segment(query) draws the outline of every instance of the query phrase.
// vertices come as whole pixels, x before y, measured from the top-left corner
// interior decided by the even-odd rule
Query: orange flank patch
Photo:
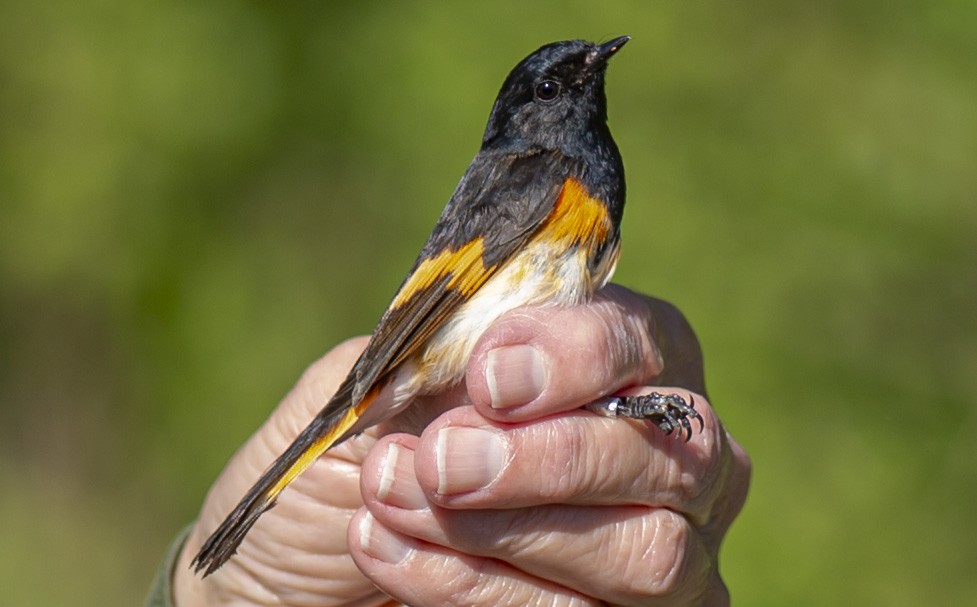
[[[445,250],[433,257],[424,260],[417,268],[405,283],[393,301],[391,307],[396,308],[406,303],[416,294],[447,275],[451,276],[447,284],[447,288],[455,290],[466,296],[473,294],[488,277],[490,268],[486,268],[483,261],[484,247],[484,240],[480,237],[455,250]]]
[[[583,184],[572,178],[568,178],[541,234],[548,240],[568,246],[581,244],[587,248],[601,244],[606,240],[611,230],[611,222],[604,204],[590,196]]]

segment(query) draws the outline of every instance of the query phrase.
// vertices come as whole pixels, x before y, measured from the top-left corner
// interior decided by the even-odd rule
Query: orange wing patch
[[[568,249],[574,245],[590,251],[605,243],[613,227],[605,205],[598,200],[590,196],[585,185],[570,177],[565,182],[552,210],[533,240],[553,243]],[[455,291],[468,300],[497,268],[484,265],[484,238],[479,237],[456,249],[443,251],[422,261],[404,284],[392,302],[390,309],[395,310],[410,302],[416,295],[446,276],[450,276],[446,288]]]
[[[446,287],[455,290],[467,298],[471,296],[483,283],[494,268],[486,268],[483,261],[484,249],[484,239],[480,237],[455,250],[446,250],[421,262],[405,283],[393,301],[390,308],[395,309],[410,301],[416,294],[445,276],[452,275]]]
[[[292,482],[349,431],[359,419],[368,406],[374,401],[379,394],[384,384],[380,383],[373,386],[360,402],[346,411],[338,421],[325,433],[305,449],[292,465],[287,468],[279,479],[265,494],[266,503],[272,502],[284,488]]]
[[[584,185],[570,177],[566,181],[552,212],[546,222],[543,232],[548,240],[567,245],[583,245],[588,248],[605,242],[612,227],[605,205],[589,195]]]

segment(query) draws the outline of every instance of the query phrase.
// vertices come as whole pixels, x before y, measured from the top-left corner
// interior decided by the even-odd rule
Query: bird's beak
[[[622,36],[598,46],[587,55],[586,62],[587,66],[591,72],[595,71],[606,65],[607,61],[622,47],[631,39],[630,36]]]

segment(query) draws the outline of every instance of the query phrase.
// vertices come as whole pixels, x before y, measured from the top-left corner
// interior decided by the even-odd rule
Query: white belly
[[[469,359],[477,341],[489,326],[508,311],[526,305],[574,305],[587,300],[606,283],[613,271],[617,251],[609,252],[612,262],[604,265],[597,271],[602,275],[594,276],[589,269],[586,251],[582,247],[562,248],[537,245],[518,255],[502,268],[479,289],[468,302],[462,305],[449,321],[433,335],[415,367],[420,373],[397,374],[406,377],[415,376],[418,382],[400,386],[404,396],[439,391],[455,383],[463,377]]]

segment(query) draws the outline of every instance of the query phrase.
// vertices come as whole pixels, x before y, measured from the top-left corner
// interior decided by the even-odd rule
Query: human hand
[[[408,605],[519,605],[727,605],[730,598],[716,567],[720,542],[745,501],[751,467],[744,451],[729,437],[702,395],[702,358],[694,336],[677,309],[612,286],[591,305],[569,309],[526,309],[501,318],[476,348],[466,381],[472,404],[441,415],[419,435],[393,434],[380,439],[364,460],[360,483],[366,504],[350,524],[349,545],[356,563],[382,590]],[[699,389],[694,398],[704,426],[686,443],[647,423],[598,417],[576,408],[610,391],[662,380]],[[535,364],[524,344],[533,344],[544,360]],[[545,369],[527,382],[527,369]],[[627,394],[651,391],[632,387]],[[688,400],[690,391],[676,390]]]
[[[360,465],[377,436],[375,428],[325,453],[281,495],[276,506],[263,515],[248,534],[235,556],[213,575],[203,578],[195,575],[189,563],[209,535],[270,463],[284,450],[335,391],[369,340],[362,336],[340,344],[310,366],[264,424],[246,442],[231,459],[209,491],[198,518],[183,547],[173,573],[174,603],[180,607],[203,605],[380,605],[390,600],[359,572],[350,556],[346,541],[347,524],[363,503],[359,490]]]
[[[686,551],[674,559],[673,571],[705,571],[709,575],[672,575],[650,593],[689,598],[695,580],[708,579],[711,596],[725,595],[714,564],[719,541],[742,504],[748,477],[748,461],[736,445],[730,447],[709,408],[696,398],[706,428],[687,445],[706,444],[692,452],[647,424],[603,419],[579,411],[543,418],[575,407],[616,388],[654,381],[702,389],[701,359],[695,339],[680,313],[662,302],[638,297],[622,289],[610,286],[593,304],[575,309],[548,308],[519,312],[497,323],[482,339],[469,368],[467,389],[476,408],[467,407],[443,416],[419,439],[400,434],[387,438],[375,449],[377,429],[328,452],[282,495],[277,507],[263,516],[235,557],[217,574],[204,580],[191,576],[187,565],[207,533],[330,395],[366,341],[347,341],[311,367],[269,420],[235,456],[211,490],[177,567],[174,582],[178,605],[217,604],[234,601],[261,603],[382,604],[386,599],[372,584],[411,604],[440,603],[452,595],[463,603],[497,604],[509,592],[506,571],[518,574],[523,598],[550,591],[559,596],[596,599],[604,595],[636,600],[649,590],[635,586],[632,593],[614,591],[615,579],[642,581],[593,562],[589,577],[568,585],[558,580],[573,569],[542,571],[539,564],[567,562],[564,538],[570,529],[587,530],[592,545],[605,553],[618,545],[634,554],[639,544],[620,542],[635,529],[644,529],[649,550],[662,541],[674,547],[700,546],[706,554],[700,558]],[[493,559],[480,558],[477,537],[432,537],[429,533],[452,531],[408,515],[397,521],[387,516],[394,509],[377,498],[378,481],[393,448],[401,455],[392,487],[405,487],[401,473],[416,450],[420,485],[429,488],[438,468],[429,447],[438,430],[453,426],[497,428],[475,410],[494,420],[522,423],[506,441],[510,456],[499,480],[486,490],[453,495],[435,495],[427,517],[492,522],[492,507],[520,508],[539,517],[557,506],[533,507],[563,499],[565,530],[553,528],[535,545],[548,548],[527,561],[527,552],[493,542]],[[539,382],[519,375],[527,368],[499,369],[505,358],[488,354],[495,346],[533,342],[546,357],[547,385],[540,398],[514,408],[492,409],[488,401],[524,396]],[[403,565],[394,568],[370,557],[362,544],[364,524],[370,531],[406,534],[413,547]],[[428,399],[385,427],[419,430],[428,421],[463,398],[463,391]],[[594,465],[592,449],[604,443],[574,444],[577,440],[615,441],[605,447],[621,447],[624,462],[643,463],[645,470]],[[516,466],[558,456],[560,436],[569,458],[552,471],[565,472],[548,489],[539,485],[539,466]],[[489,576],[484,572],[463,597],[457,594],[458,571],[479,562],[508,567]],[[346,526],[362,503],[357,485],[367,452],[362,485],[372,516],[359,512],[346,544]],[[592,515],[610,506],[632,515],[614,522]],[[490,357],[502,374],[491,390],[484,371]],[[423,569],[426,575],[404,584],[404,574]],[[526,537],[540,538],[543,527],[525,528]],[[651,525],[673,532],[649,536]],[[639,561],[630,566],[647,569],[651,564]],[[446,543],[454,548],[432,550]]]

